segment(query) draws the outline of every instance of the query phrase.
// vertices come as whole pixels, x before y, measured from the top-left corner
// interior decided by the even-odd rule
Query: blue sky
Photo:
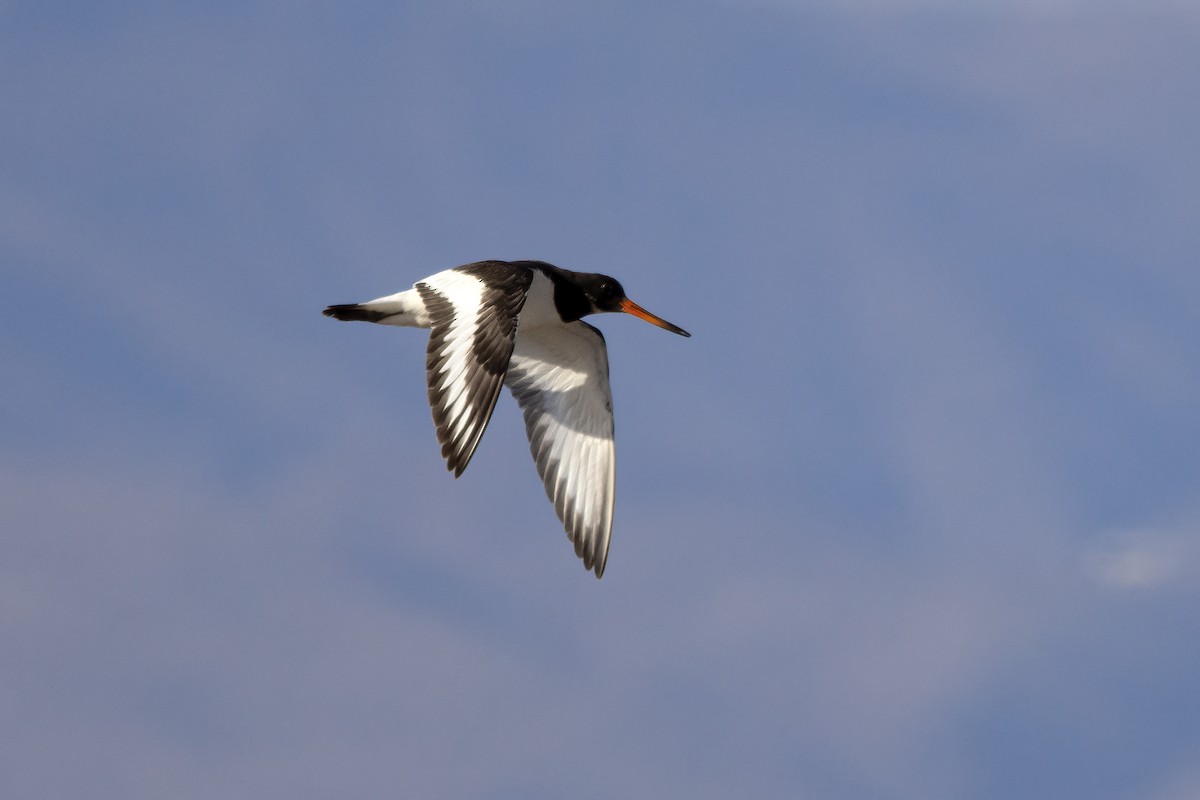
[[[1200,540],[1200,226],[1199,13],[1186,2],[601,2],[0,4],[0,267],[5,388],[0,394],[0,793],[7,797],[897,798],[1182,800],[1200,796]],[[422,332],[333,324],[319,309],[400,290],[434,271],[480,258],[534,258],[619,277],[634,300],[694,333],[684,341],[625,316],[599,319],[609,344],[618,433],[618,507],[608,573],[599,583],[578,565],[535,476],[515,404],[506,396],[463,479],[444,472],[424,398]]]

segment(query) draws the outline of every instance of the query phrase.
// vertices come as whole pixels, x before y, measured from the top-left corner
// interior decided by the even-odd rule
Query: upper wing
[[[516,333],[517,317],[524,303],[532,275],[529,270],[497,262],[479,262],[439,273],[415,285],[432,323],[426,358],[428,396],[443,457],[456,477],[462,474],[470,460],[489,421],[508,367]]]
[[[614,508],[615,470],[614,431],[606,349],[600,331],[580,321],[561,326],[553,325],[522,330],[514,350],[506,381],[523,411],[531,452],[549,498],[586,568],[593,570],[598,578],[603,575],[609,546]]]

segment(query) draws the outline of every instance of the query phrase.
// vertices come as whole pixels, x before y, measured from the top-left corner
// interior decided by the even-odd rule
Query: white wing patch
[[[531,276],[528,271],[493,262],[482,262],[438,273],[416,285],[431,321],[431,331],[426,360],[428,393],[438,437],[447,465],[458,477],[467,466],[491,417],[508,365],[515,337],[517,316],[522,308]]]
[[[606,350],[602,334],[587,323],[577,322],[520,329],[505,380],[522,408],[533,458],[550,500],[585,566],[601,578],[605,568],[612,526],[615,489],[615,467],[614,430]]]

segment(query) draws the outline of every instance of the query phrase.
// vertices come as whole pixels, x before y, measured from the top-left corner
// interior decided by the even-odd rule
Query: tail
[[[418,292],[414,288],[406,291],[356,304],[329,305],[323,312],[326,316],[345,321],[360,321],[407,327],[429,327],[430,321]]]
[[[342,321],[362,321],[379,323],[388,317],[393,316],[394,312],[387,312],[371,308],[363,304],[341,304],[328,306],[322,313],[326,316]]]

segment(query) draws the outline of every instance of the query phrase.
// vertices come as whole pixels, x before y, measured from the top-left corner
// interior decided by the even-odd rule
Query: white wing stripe
[[[523,410],[532,454],[548,495],[580,557],[598,576],[603,575],[611,532],[615,466],[612,435],[613,429],[606,353],[602,336],[592,327],[578,321],[565,326],[554,325],[520,330],[506,381]]]
[[[431,322],[431,331],[426,361],[428,392],[438,437],[447,466],[458,475],[466,468],[489,421],[509,360],[515,336],[517,317],[524,303],[531,276],[529,269],[498,262],[479,262],[439,273],[421,282],[416,286]]]

